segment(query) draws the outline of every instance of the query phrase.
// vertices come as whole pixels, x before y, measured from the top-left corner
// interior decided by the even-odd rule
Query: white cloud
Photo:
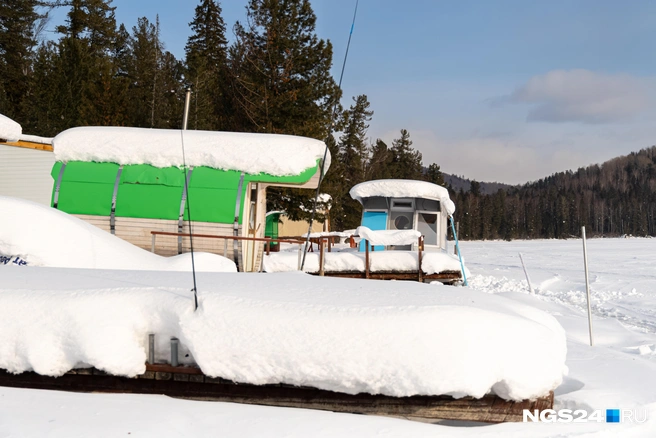
[[[589,124],[599,124],[621,122],[631,119],[649,107],[649,95],[651,91],[650,81],[628,75],[609,75],[581,69],[575,70],[554,70],[542,75],[532,77],[528,82],[515,90],[511,95],[493,99],[492,104],[497,106],[509,103],[533,105],[527,116],[527,120],[557,123],[566,122],[579,122]]]
[[[601,133],[598,126],[591,125],[576,127],[566,125],[554,126],[540,125],[536,124],[520,133],[503,135],[490,131],[491,135],[481,131],[472,132],[468,135],[441,135],[432,130],[415,129],[410,131],[413,147],[422,153],[424,167],[434,163],[440,165],[443,172],[462,176],[479,181],[513,184],[522,184],[540,179],[555,173],[601,163],[615,157],[650,146],[656,135],[656,127],[649,125],[628,125],[604,128]],[[381,137],[390,147],[392,139],[398,137],[398,131],[385,131]]]

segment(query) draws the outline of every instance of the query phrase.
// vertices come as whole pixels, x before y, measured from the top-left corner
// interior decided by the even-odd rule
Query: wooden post
[[[266,242],[266,255],[268,256],[270,255],[271,241],[272,240],[270,240]]]
[[[151,251],[153,253],[155,253],[155,248],[156,234],[152,234],[152,238]]]
[[[324,242],[324,238],[320,236],[319,241],[319,274],[320,276],[324,276],[324,265],[325,261],[324,248],[325,250]]]
[[[418,280],[419,282],[423,282],[422,258],[422,254],[424,241],[424,236],[420,236],[418,239]]]
[[[363,239],[365,246],[365,278],[368,279],[369,277],[369,244],[368,240],[364,239]]]

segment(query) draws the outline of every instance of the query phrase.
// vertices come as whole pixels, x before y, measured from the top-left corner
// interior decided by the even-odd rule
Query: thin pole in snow
[[[586,285],[587,307],[588,314],[589,330],[590,346],[593,346],[593,341],[591,313],[591,303],[589,281],[588,264],[585,226],[582,226],[582,235],[583,245],[584,261],[585,277]]]
[[[519,252],[519,255],[521,262],[527,281],[530,293],[533,295],[535,295],[535,293],[532,287],[531,281],[527,271],[525,265],[522,254],[523,253]]]
[[[457,235],[454,224],[454,220],[452,216],[448,217],[451,221],[452,232],[453,232],[456,248],[460,263],[464,282],[464,286],[468,286],[467,278],[466,276],[464,264],[461,256]]]

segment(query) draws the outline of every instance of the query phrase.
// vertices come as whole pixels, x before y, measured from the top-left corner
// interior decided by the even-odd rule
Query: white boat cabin
[[[447,242],[448,218],[455,212],[455,207],[449,196],[447,189],[441,186],[424,181],[406,180],[392,180],[388,179],[363,182],[353,187],[350,191],[351,197],[359,201],[363,207],[361,225],[374,230],[418,230],[424,237],[424,246],[427,251],[447,250]],[[373,250],[411,250],[417,248],[415,243],[414,245],[405,245],[375,246]],[[365,251],[362,244],[360,250]]]

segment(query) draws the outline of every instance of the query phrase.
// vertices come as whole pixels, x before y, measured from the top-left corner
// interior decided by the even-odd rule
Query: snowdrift
[[[348,393],[368,392],[399,396],[438,394],[480,397],[489,392],[514,400],[538,397],[557,387],[562,381],[566,353],[565,332],[551,315],[505,298],[461,288],[422,284],[321,278],[300,273],[260,274],[228,273],[199,273],[199,309],[194,313],[189,274],[171,272],[142,272],[29,268],[3,270],[0,288],[0,367],[16,373],[31,370],[56,377],[77,366],[93,366],[113,374],[134,376],[145,371],[148,332],[157,334],[160,358],[167,358],[169,336],[178,336],[184,349],[207,375],[253,384],[282,383],[309,386]]]
[[[18,141],[21,136],[22,132],[22,128],[20,124],[9,118],[1,114],[0,115],[0,139],[12,142]]]
[[[6,266],[15,264],[6,262],[8,258],[21,260],[32,266],[109,269],[191,271],[191,258],[189,253],[171,257],[162,257],[146,251],[66,213],[25,200],[0,196],[0,255]],[[218,255],[207,253],[194,253],[196,271],[236,272],[236,266],[231,260]],[[0,261],[0,269],[4,265]]]

